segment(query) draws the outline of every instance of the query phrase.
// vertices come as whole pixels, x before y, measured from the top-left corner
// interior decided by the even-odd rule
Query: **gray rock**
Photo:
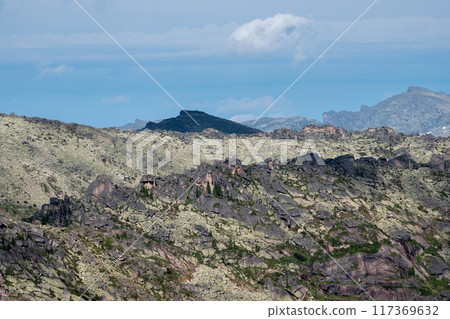
[[[202,236],[209,236],[209,233],[207,229],[201,225],[195,225],[194,228],[195,230],[199,231]]]
[[[326,210],[320,210],[317,217],[322,220],[328,219],[331,215],[331,212],[330,212]]]
[[[394,239],[398,241],[403,242],[407,241],[410,237],[410,235],[407,231],[400,229],[395,229],[391,234],[391,235]]]
[[[146,209],[145,203],[144,205],[142,202],[136,201],[134,203],[133,201],[133,206],[136,210],[141,211],[145,211]]]
[[[31,228],[31,234],[34,235],[41,237],[45,236],[44,235],[43,230],[39,228],[33,228],[35,227]]]
[[[449,301],[450,299],[450,290],[446,290],[441,292],[441,296],[443,299],[444,300]]]
[[[46,242],[46,239],[44,237],[34,234],[31,235],[32,240],[38,244],[42,244]]]
[[[406,259],[403,257],[399,255],[393,257],[393,262],[401,268],[405,270],[411,267],[411,262]]]
[[[331,160],[326,163],[332,166],[337,170],[351,176],[356,176],[356,168],[354,155],[350,154],[345,155],[339,156],[334,159]]]
[[[247,256],[249,255],[245,256],[239,261],[239,264],[243,267],[252,267],[263,268],[267,268],[267,266],[259,257],[255,256]]]
[[[304,238],[295,238],[293,242],[297,245],[301,246],[308,250],[310,250],[314,248],[317,248],[318,246],[312,238],[308,237]]]
[[[62,296],[64,300],[70,300],[71,296],[71,293],[70,292],[66,287],[63,292],[63,296]]]
[[[358,228],[360,226],[365,224],[365,222],[360,220],[348,219],[344,219],[344,221],[345,225],[349,228]]]
[[[106,220],[96,220],[92,222],[91,226],[98,229],[109,226],[111,223],[110,221]]]
[[[6,217],[0,216],[0,229],[3,228],[7,228],[8,224],[7,221],[8,223],[8,219]]]
[[[279,193],[283,194],[287,194],[286,190],[277,182],[273,182],[272,185],[273,188]]]
[[[438,258],[434,257],[428,257],[425,259],[425,263],[427,264],[426,268],[430,275],[440,275],[444,273],[445,271],[449,269],[448,265],[442,261]]]

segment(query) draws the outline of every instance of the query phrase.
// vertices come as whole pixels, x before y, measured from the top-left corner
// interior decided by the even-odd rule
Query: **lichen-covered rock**
[[[114,209],[130,195],[126,191],[119,187],[117,183],[112,179],[109,176],[99,175],[96,180],[92,182],[89,186],[86,194],[85,199],[93,201],[110,208]]]

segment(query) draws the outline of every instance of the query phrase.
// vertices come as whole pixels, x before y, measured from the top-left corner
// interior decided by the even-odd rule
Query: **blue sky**
[[[355,18],[371,4],[372,0],[344,0],[215,1],[78,0],[186,109],[196,109],[227,118],[242,120],[258,117],[347,27]],[[122,125],[137,118],[155,120],[178,115],[180,108],[150,79],[70,0],[0,0],[0,112],[49,118],[101,127]],[[380,0],[363,19],[350,30],[266,115],[271,116],[286,116],[301,115],[321,120],[322,113],[331,110],[358,110],[362,104],[370,106],[413,85],[426,87],[432,90],[450,93],[450,64],[448,60],[450,49],[450,3],[446,0],[421,1],[415,0]]]

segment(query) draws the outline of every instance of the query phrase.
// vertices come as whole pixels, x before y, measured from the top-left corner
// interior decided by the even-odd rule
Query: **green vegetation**
[[[220,186],[216,183],[215,185],[214,183],[213,191],[213,195],[216,197],[223,197],[223,192]]]
[[[332,253],[333,257],[337,258],[342,257],[348,254],[352,255],[360,252],[368,254],[374,254],[378,252],[381,247],[381,243],[380,242],[376,242],[372,243],[345,243],[351,246],[346,248],[337,249]]]

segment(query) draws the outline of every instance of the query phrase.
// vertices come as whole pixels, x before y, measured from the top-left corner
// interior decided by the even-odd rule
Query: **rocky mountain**
[[[401,134],[387,127],[350,132],[331,126],[307,126],[302,130],[281,130],[249,136],[248,140],[253,146],[265,139],[258,152],[264,161],[251,157],[243,145],[237,144],[237,160],[204,161],[198,166],[189,160],[193,138],[221,138],[226,149],[236,136],[207,131],[199,133],[163,132],[173,159],[165,169],[148,176],[126,165],[126,141],[137,133],[112,129],[98,129],[42,119],[0,115],[0,265],[0,300],[370,300],[450,300],[449,282],[450,138]],[[270,140],[314,141],[316,153],[299,153],[302,146],[290,148],[286,164],[279,160]],[[319,152],[325,165],[318,162]]]
[[[206,129],[214,129],[225,134],[254,134],[260,132],[259,130],[228,120],[210,115],[200,111],[181,111],[178,117],[163,120],[158,123],[150,122],[144,127],[151,130],[159,130],[183,132],[200,132]],[[192,119],[193,118],[198,123],[195,123]]]
[[[342,111],[338,112],[332,111],[324,113],[323,118],[324,123],[342,127],[348,130],[361,130],[375,127],[388,126],[393,128],[397,131],[409,134],[417,133],[424,134],[430,133],[436,136],[450,136],[450,95],[430,91],[426,89],[417,87],[410,87],[408,91],[387,99],[372,107],[362,106],[359,112],[354,112]]]
[[[145,120],[136,119],[134,123],[129,123],[119,127],[118,128],[122,130],[140,130],[144,129],[146,125],[146,124],[151,121]],[[159,122],[154,122],[157,123]]]
[[[293,116],[295,117],[280,118],[276,118],[266,117],[260,118],[253,126],[254,120],[241,122],[241,124],[260,130],[266,132],[270,132],[279,129],[301,130],[304,126],[309,125],[321,125],[320,121],[313,120],[305,117],[299,116]]]

